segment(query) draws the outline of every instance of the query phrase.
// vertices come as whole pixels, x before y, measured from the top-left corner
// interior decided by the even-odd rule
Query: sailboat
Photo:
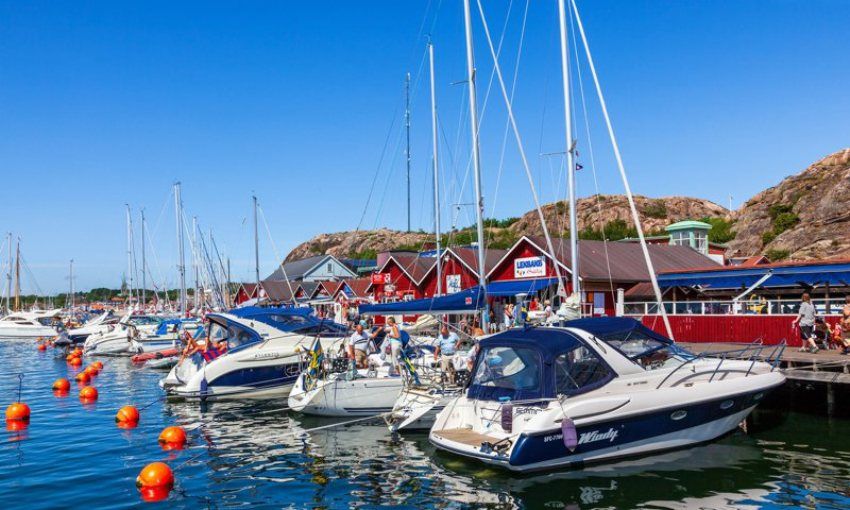
[[[0,320],[0,339],[31,339],[45,337],[54,338],[57,334],[57,325],[61,323],[61,309],[24,311],[21,310],[20,295],[21,256],[20,247],[20,240],[18,240],[14,262],[14,311],[8,309],[8,314]],[[7,300],[7,307],[11,308],[8,303],[12,296],[11,286],[13,277],[11,271],[12,264],[11,241],[11,234],[9,234],[9,261],[10,271],[8,277]]]
[[[439,413],[429,435],[429,441],[441,450],[513,471],[526,472],[562,468],[578,468],[587,464],[694,445],[715,439],[735,429],[763,399],[767,392],[785,382],[785,378],[776,368],[784,346],[778,346],[765,361],[758,361],[755,352],[745,361],[694,355],[678,347],[673,341],[628,318],[593,318],[570,321],[559,327],[544,327],[509,330],[481,341],[468,387]],[[660,294],[632,197],[575,2],[570,1],[600,100],[656,295]],[[571,152],[566,10],[564,0],[558,0],[567,131],[567,154]],[[470,0],[463,0],[468,59],[471,63]],[[486,32],[484,14],[479,3],[479,9]],[[571,205],[574,210],[575,198],[571,189]]]

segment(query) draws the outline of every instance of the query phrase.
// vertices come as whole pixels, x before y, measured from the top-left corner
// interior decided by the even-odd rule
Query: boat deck
[[[498,442],[500,439],[496,437],[481,434],[470,429],[461,428],[463,429],[446,429],[433,432],[436,436],[452,441],[475,447],[479,446],[483,443],[487,442],[492,443]]]

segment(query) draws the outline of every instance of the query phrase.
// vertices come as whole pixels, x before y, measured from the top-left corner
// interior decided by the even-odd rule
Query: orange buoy
[[[115,418],[116,422],[121,423],[130,423],[134,424],[138,422],[140,418],[139,412],[135,406],[128,405],[121,408],[117,413]]]
[[[11,421],[6,421],[6,430],[10,432],[21,432],[28,428],[29,421],[17,421],[13,420]],[[10,441],[18,441],[26,437],[21,436],[16,438],[10,438]]]
[[[87,383],[89,382],[91,378],[89,374],[85,371],[82,371],[75,376],[75,380],[80,383]]]
[[[95,366],[90,365],[83,371],[91,377],[98,375],[99,371]]]
[[[92,364],[92,365],[96,367],[99,370],[97,371],[102,371],[104,366],[102,362],[101,361],[97,361]]]
[[[39,343],[37,349],[40,351],[46,351],[47,347],[48,346],[44,343]]]
[[[161,433],[158,440],[159,442],[165,450],[178,449],[182,449],[186,442],[186,434],[183,428],[178,426],[171,426],[165,428]]]
[[[148,502],[156,502],[165,500],[168,496],[172,487],[146,487],[140,489],[140,494],[143,501]]]
[[[80,390],[79,394],[79,398],[84,401],[95,401],[98,397],[98,393],[96,388],[92,386],[85,386]]]
[[[70,389],[70,383],[66,378],[61,378],[56,380],[53,384],[52,389],[58,392],[68,392]]]
[[[30,408],[24,403],[20,402],[16,402],[8,406],[5,412],[6,421],[29,421],[30,417]]]
[[[169,489],[173,487],[174,483],[174,476],[170,467],[166,464],[162,462],[154,462],[144,467],[136,479],[136,485],[138,489],[165,488]]]
[[[78,367],[82,365],[82,360],[78,357],[73,357],[69,362],[70,366]]]

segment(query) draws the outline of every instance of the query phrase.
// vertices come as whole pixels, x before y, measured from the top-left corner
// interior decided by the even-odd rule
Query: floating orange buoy
[[[99,371],[95,366],[90,365],[83,371],[91,377],[98,375]]]
[[[52,387],[53,390],[59,392],[68,392],[70,389],[70,382],[64,378],[60,378],[55,381]]]
[[[97,361],[92,364],[92,365],[96,367],[99,370],[97,371],[102,371],[104,366],[102,362],[101,361]]]
[[[87,372],[85,371],[79,373],[75,376],[75,380],[80,383],[87,383],[89,382],[91,378]]]
[[[148,487],[139,489],[142,500],[146,502],[156,502],[161,501],[166,499],[170,493],[171,487]]]
[[[78,367],[82,365],[82,360],[78,357],[73,357],[69,362],[70,366]]]
[[[37,348],[40,351],[46,351],[47,347],[48,346],[44,343],[40,343]]]
[[[8,406],[5,412],[6,421],[29,421],[30,417],[30,410],[28,406],[24,403],[20,402],[16,402]]]
[[[79,394],[79,398],[84,401],[95,401],[98,397],[98,393],[96,388],[92,386],[85,386],[80,390]]]
[[[6,421],[6,430],[10,432],[19,432],[24,430],[28,427],[29,421],[17,421],[13,420],[11,421]],[[23,437],[14,438],[10,439],[10,441],[17,441],[23,439]]]
[[[182,427],[176,426],[171,426],[164,429],[161,433],[158,440],[164,450],[182,449],[186,442],[186,434]]]
[[[124,406],[117,413],[115,418],[116,422],[123,423],[132,423],[134,424],[138,422],[140,418],[140,415],[136,407],[132,406]]]
[[[174,484],[174,476],[170,467],[166,464],[162,462],[154,462],[144,467],[136,479],[136,485],[138,489],[164,488],[170,490]]]

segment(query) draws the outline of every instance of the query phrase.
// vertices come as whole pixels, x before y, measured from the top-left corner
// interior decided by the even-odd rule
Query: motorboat
[[[674,449],[709,442],[732,431],[748,416],[769,391],[783,384],[786,378],[776,368],[785,345],[774,346],[766,361],[757,361],[766,347],[758,345],[736,351],[735,358],[726,354],[694,355],[680,348],[673,341],[628,318],[593,318],[568,321],[561,327],[533,327],[508,330],[481,341],[468,387],[439,413],[429,435],[429,441],[442,450],[517,472],[580,467],[587,464]]]
[[[135,352],[131,350],[134,340],[154,334],[164,319],[161,317],[150,315],[126,314],[117,324],[108,326],[107,330],[89,335],[83,345],[84,353],[94,355],[129,355]]]
[[[434,357],[430,352],[411,346],[401,365],[399,372],[395,370],[387,353],[368,355],[368,368],[356,368],[351,361],[343,357],[325,360],[320,370],[312,370],[309,366],[300,374],[289,395],[288,404],[292,410],[309,415],[343,417],[368,416],[391,412],[408,380],[419,380],[417,371],[433,365]]]
[[[313,316],[310,308],[274,308],[244,307],[225,313],[212,313],[205,316],[209,321],[206,340],[224,348],[224,352],[214,357],[206,352],[196,352],[182,359],[160,383],[169,396],[190,399],[212,400],[230,398],[286,397],[303,368],[302,353],[316,341],[327,350],[339,348],[347,327]]]
[[[110,312],[106,312],[98,315],[92,318],[79,327],[65,330],[61,332],[55,343],[57,345],[68,345],[84,343],[87,338],[92,334],[108,332],[111,326],[115,326],[121,319]]]
[[[203,330],[200,320],[193,318],[187,319],[169,319],[161,321],[155,331],[151,334],[140,334],[131,339],[130,344],[128,349],[130,353],[138,354],[143,353],[154,353],[165,350],[171,350],[177,348],[182,345],[181,336],[186,332],[190,333],[193,337],[199,337],[204,335]]]
[[[0,319],[0,339],[31,339],[43,337],[47,337],[54,338],[57,334],[57,330],[55,326],[60,320],[60,309],[45,311],[14,312]]]

